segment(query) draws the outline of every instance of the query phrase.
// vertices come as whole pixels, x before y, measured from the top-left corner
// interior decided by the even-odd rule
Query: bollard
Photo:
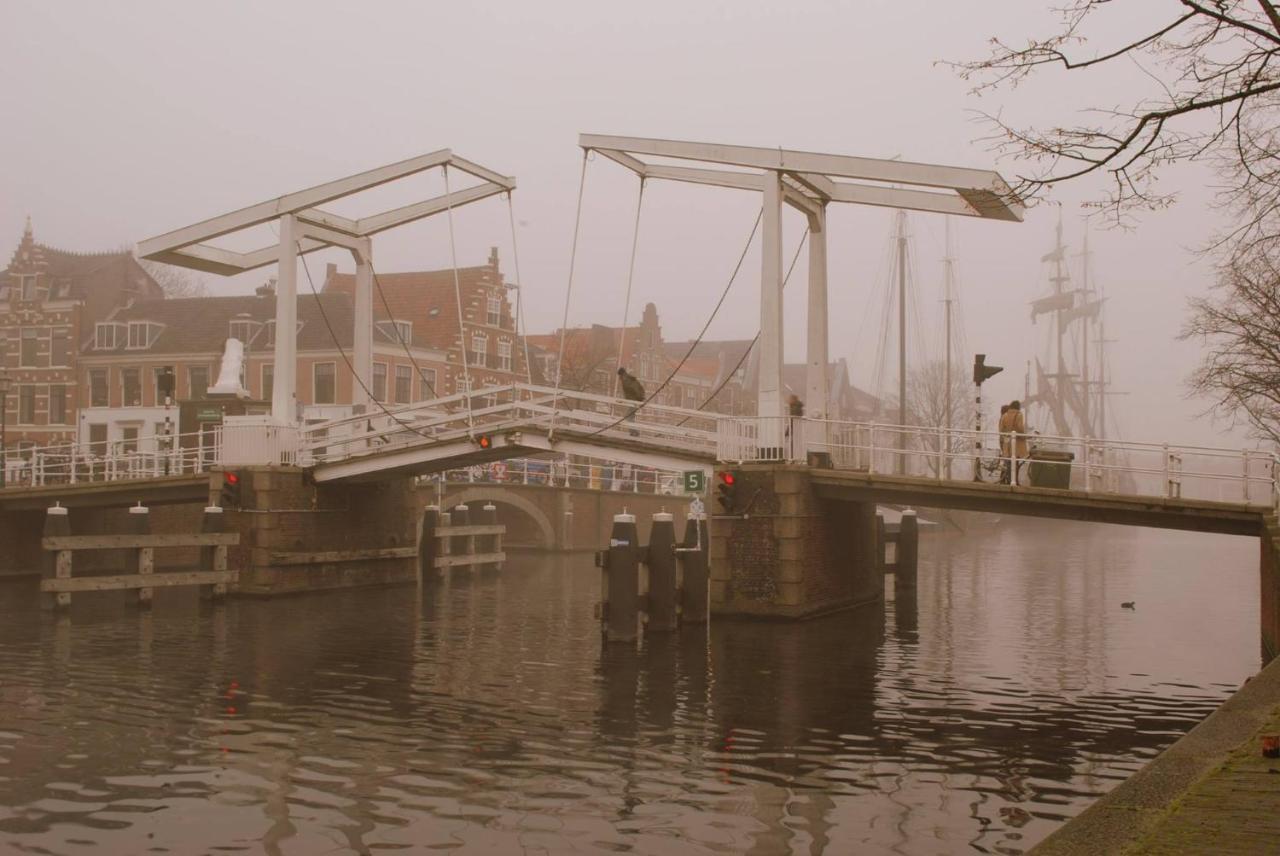
[[[709,530],[705,515],[690,513],[687,517],[679,558],[681,580],[679,588],[680,604],[680,623],[699,625],[707,623],[709,608]]]
[[[43,551],[42,579],[70,579],[72,552],[68,550]],[[57,503],[47,509],[43,529],[43,537],[47,538],[71,535],[68,509]],[[70,592],[44,592],[41,597],[42,608],[48,609],[69,607],[70,603]]]
[[[441,554],[439,541],[436,536],[436,530],[440,523],[440,510],[438,506],[428,505],[423,509],[420,537],[418,547],[418,560],[417,581],[419,585],[434,580],[437,574],[435,559]]]
[[[200,547],[200,568],[204,571],[225,571],[227,567],[227,547],[223,545],[207,545]],[[224,531],[223,509],[218,506],[207,506],[202,514],[201,534],[216,534]],[[201,599],[219,598],[227,594],[227,588],[225,582],[198,586]]]
[[[476,552],[490,554],[500,552],[500,536],[496,534],[479,536]],[[496,526],[498,522],[497,507],[491,503],[486,503],[482,508],[479,523],[488,526]],[[501,562],[493,562],[488,565],[494,570],[501,570]]]
[[[473,536],[463,535],[455,535],[450,538],[450,555],[455,556],[468,556],[473,554]],[[451,514],[451,525],[457,527],[470,525],[468,505],[460,504],[455,506]]]
[[[882,575],[887,572],[887,537],[885,520],[883,513],[877,510],[875,517],[875,548],[877,569]]]
[[[898,534],[895,584],[899,588],[914,590],[917,584],[918,556],[918,519],[915,511],[909,509],[903,511]]]
[[[143,535],[151,533],[149,509],[139,501],[137,505],[128,509],[125,527],[127,535]],[[141,547],[134,550],[133,563],[139,575],[150,575],[154,569],[153,549],[149,547]],[[138,592],[138,605],[145,607],[150,607],[154,590],[150,587],[139,587]]]
[[[652,632],[666,632],[675,631],[677,624],[676,561],[673,515],[666,512],[653,513],[649,544],[645,553],[648,570],[648,619],[646,630]]]
[[[602,635],[605,642],[633,642],[637,639],[639,570],[639,548],[635,516],[624,512],[614,516],[609,548],[601,557],[602,573]]]

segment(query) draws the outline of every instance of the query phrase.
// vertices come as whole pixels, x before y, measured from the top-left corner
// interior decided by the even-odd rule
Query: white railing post
[[[1249,465],[1250,459],[1250,454],[1248,450],[1242,450],[1242,481],[1243,503],[1248,504],[1250,496],[1249,481],[1249,475],[1250,469]]]
[[[1170,497],[1172,484],[1171,479],[1171,458],[1167,441],[1162,446],[1163,457],[1164,461],[1163,466],[1164,486],[1163,495],[1166,499]]]
[[[868,444],[868,475],[875,475],[875,422],[869,423]]]
[[[1084,481],[1084,488],[1086,493],[1092,492],[1093,472],[1091,457],[1091,445],[1087,436],[1082,439],[1082,450]]]

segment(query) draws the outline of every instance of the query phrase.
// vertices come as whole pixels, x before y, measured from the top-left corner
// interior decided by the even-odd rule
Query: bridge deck
[[[202,502],[208,502],[210,477],[207,473],[194,473],[174,476],[164,476],[141,479],[32,486],[16,486],[0,491],[0,510],[43,510],[57,502],[68,507],[118,507],[131,506],[140,501],[146,506]]]
[[[1185,499],[1119,495],[1103,493],[953,481],[842,470],[809,469],[817,495],[830,499],[867,501],[985,512],[1227,534],[1257,536],[1262,532],[1264,508],[1244,504]]]

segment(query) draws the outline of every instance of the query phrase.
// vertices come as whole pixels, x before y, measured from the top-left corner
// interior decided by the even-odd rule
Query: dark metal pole
[[[906,440],[905,427],[907,423],[906,400],[907,391],[906,360],[907,349],[906,342],[906,321],[907,317],[906,302],[907,297],[906,254],[907,245],[905,213],[900,211],[898,215],[898,235],[897,258],[899,302],[899,426],[897,442],[898,453],[896,470],[899,475],[906,473],[905,458]]]
[[[0,380],[0,489],[7,487],[7,400],[7,381]]]

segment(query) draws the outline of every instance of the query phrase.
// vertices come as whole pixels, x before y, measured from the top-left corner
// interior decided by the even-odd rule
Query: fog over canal
[[[362,853],[380,850],[521,853],[889,853],[1020,852],[1083,809],[1209,713],[1259,667],[1256,540],[1080,524],[1008,522],[972,534],[923,537],[917,603],[897,603],[802,623],[727,622],[602,652],[592,611],[600,583],[589,556],[516,558],[501,574],[463,575],[421,594],[406,586],[200,607],[192,594],[160,589],[151,614],[137,612],[114,593],[76,599],[69,617],[41,615],[33,584],[6,584],[0,591],[0,851],[55,853]]]

